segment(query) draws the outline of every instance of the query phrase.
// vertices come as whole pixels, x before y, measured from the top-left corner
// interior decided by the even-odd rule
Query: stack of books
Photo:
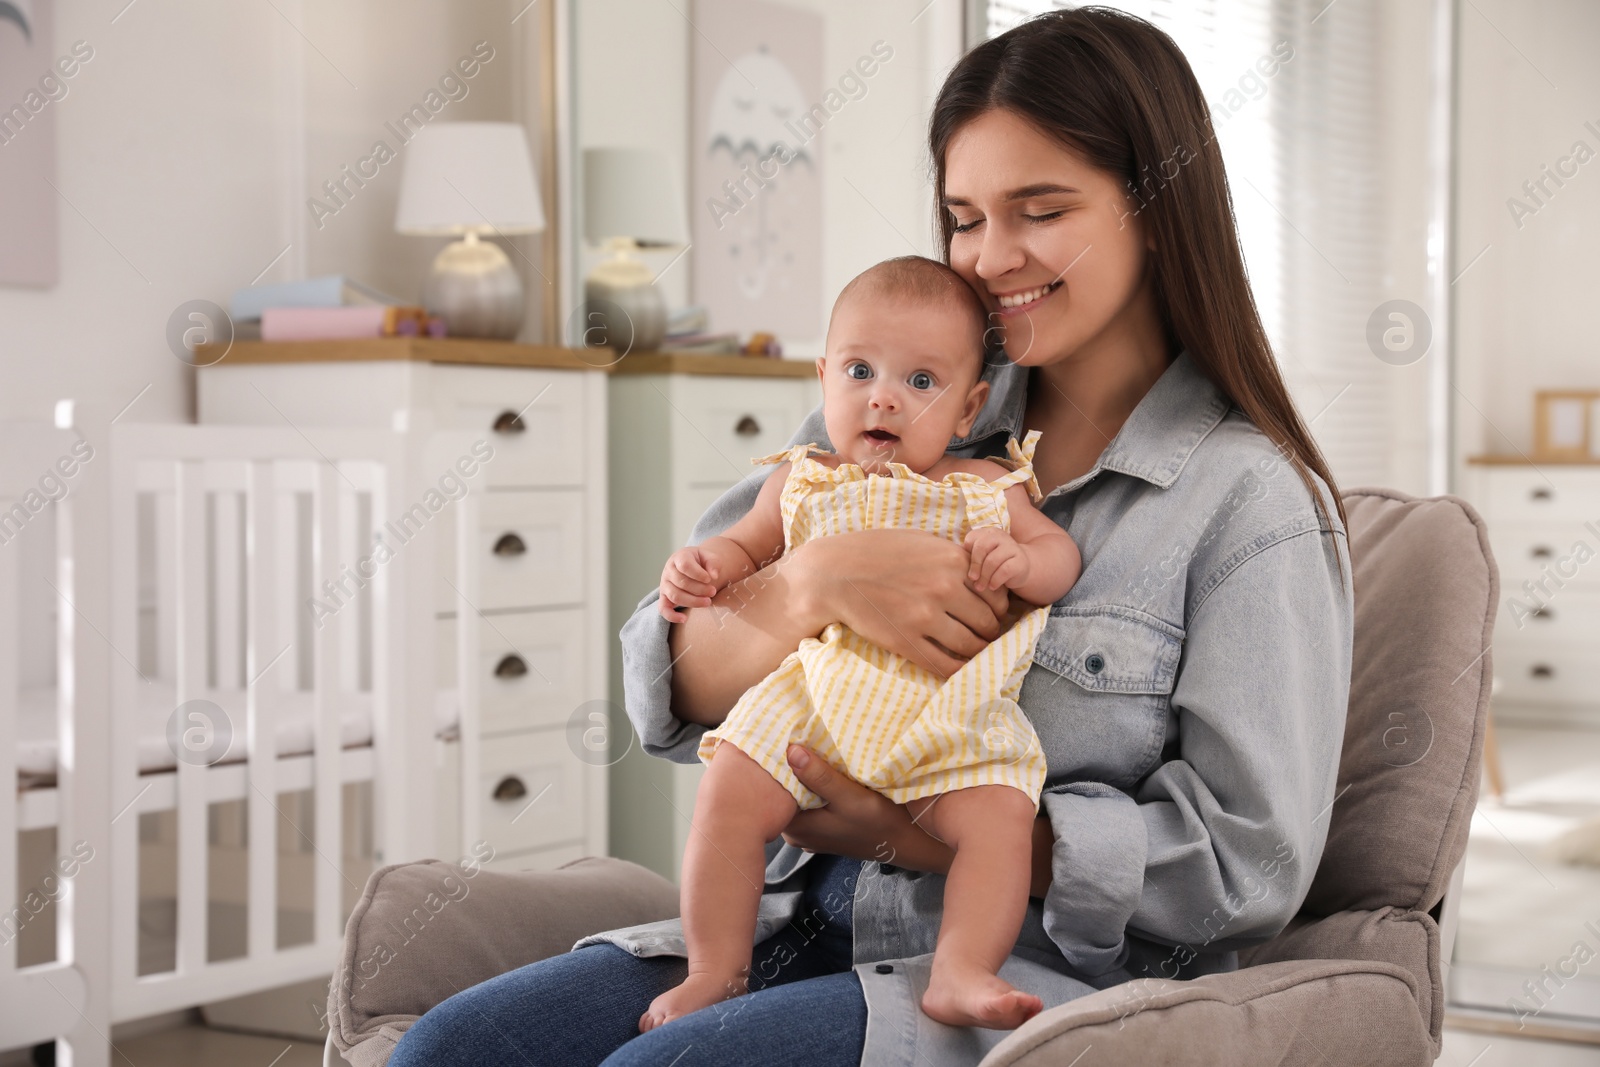
[[[444,320],[429,316],[422,307],[406,304],[342,275],[331,275],[299,281],[247,287],[232,294],[229,311],[236,338],[257,338],[268,341],[296,341],[394,336],[444,336]]]
[[[708,333],[708,316],[704,307],[689,306],[672,311],[669,317],[668,331],[660,347],[663,352],[703,354],[738,354],[741,350],[738,333]]]

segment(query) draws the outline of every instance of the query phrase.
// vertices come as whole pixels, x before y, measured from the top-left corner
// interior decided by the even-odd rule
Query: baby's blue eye
[[[859,362],[849,364],[845,369],[846,376],[859,380],[864,380],[871,376],[871,370],[866,364]]]
[[[934,383],[931,375],[926,372],[917,372],[912,375],[910,381],[914,389],[925,390],[931,388]]]

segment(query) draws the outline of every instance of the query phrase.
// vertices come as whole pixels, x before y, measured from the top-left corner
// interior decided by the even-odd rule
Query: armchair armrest
[[[1093,1067],[1098,1064],[1147,1063],[1180,1064],[1186,1067],[1326,1067],[1431,1064],[1435,1054],[1426,1023],[1417,1007],[1417,981],[1406,968],[1387,963],[1351,960],[1294,960],[1256,966],[1188,981],[1140,980],[1101,991],[1041,1013],[993,1048],[980,1067]]]
[[[347,924],[344,946],[330,985],[327,1019],[332,1043],[347,1062],[362,1067],[382,1067],[407,1028],[426,1011],[461,990],[521,966],[567,951],[582,937],[598,931],[670,918],[679,915],[678,887],[645,868],[614,858],[586,857],[554,871],[509,872],[460,867],[435,860],[383,867],[371,876]]]

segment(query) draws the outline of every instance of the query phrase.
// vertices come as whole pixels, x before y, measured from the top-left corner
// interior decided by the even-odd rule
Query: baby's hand
[[[677,551],[668,560],[661,578],[658,611],[670,622],[683,622],[687,618],[684,614],[675,610],[675,606],[690,607],[709,607],[720,586],[716,560],[697,546],[688,546]]]
[[[996,526],[986,526],[970,530],[962,544],[969,550],[971,558],[968,578],[977,590],[1013,588],[1027,580],[1030,568],[1028,556],[1010,534]]]

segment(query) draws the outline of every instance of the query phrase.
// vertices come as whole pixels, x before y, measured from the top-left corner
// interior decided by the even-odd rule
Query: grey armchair
[[[1356,594],[1355,639],[1350,705],[1326,849],[1302,911],[1278,937],[1240,953],[1240,970],[1189,981],[1142,980],[1114,987],[1044,1012],[1007,1037],[985,1057],[981,1067],[1058,1067],[1139,1062],[1197,1065],[1420,1065],[1440,1054],[1445,969],[1453,933],[1454,893],[1476,796],[1491,676],[1488,652],[1499,582],[1482,521],[1467,503],[1452,497],[1420,499],[1378,488],[1345,493]],[[328,1062],[337,1054],[359,1067],[381,1067],[410,1021],[460,988],[567,949],[587,933],[678,915],[677,887],[640,867],[615,859],[585,858],[552,873],[479,871],[467,886],[459,869],[434,861],[385,868],[373,874],[347,928],[345,952],[330,992]],[[383,961],[385,946],[430,891],[450,904],[429,915],[413,946]]]

